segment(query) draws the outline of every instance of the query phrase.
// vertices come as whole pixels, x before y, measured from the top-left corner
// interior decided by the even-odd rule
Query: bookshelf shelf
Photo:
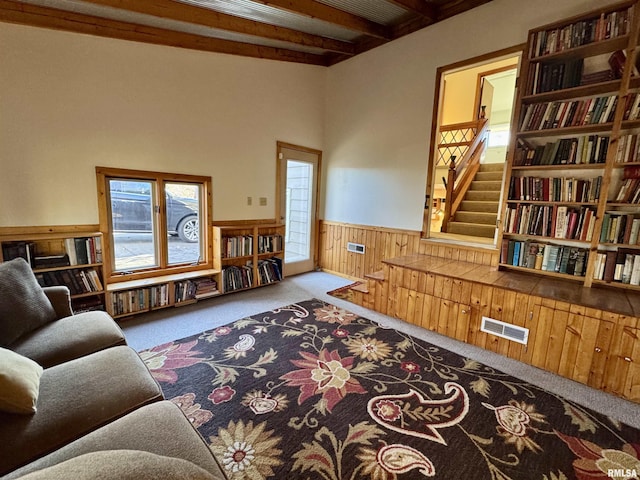
[[[604,164],[594,163],[590,164],[586,163],[579,164],[571,164],[549,165],[514,165],[512,168],[513,171],[522,170],[529,170],[534,171],[536,170],[547,171],[560,170],[558,171],[591,170],[601,170],[604,168]]]
[[[620,88],[621,82],[619,79],[593,84],[580,86],[523,96],[522,101],[525,104],[563,100],[573,98],[589,97],[592,96],[617,93]]]
[[[530,62],[555,62],[567,59],[579,59],[602,54],[623,49],[629,44],[629,35],[616,36],[618,37],[598,41],[560,51],[539,56],[531,55]],[[535,29],[531,31],[537,33],[544,31],[547,27],[542,29]],[[553,25],[547,26],[553,29]]]
[[[547,137],[557,137],[577,135],[585,135],[595,133],[608,133],[612,130],[613,124],[611,123],[606,123],[602,124],[585,125],[551,129],[519,131],[515,136],[520,139],[527,139]],[[640,126],[640,122],[636,122],[638,127]]]
[[[524,240],[529,239],[534,239],[539,242],[560,242],[567,245],[581,246],[583,248],[589,245],[590,242],[577,239],[558,238],[549,236],[545,236],[529,234],[509,233],[504,232],[503,236],[507,238]]]
[[[583,282],[584,286],[611,284],[603,280],[604,258],[617,256],[618,266],[626,260],[632,264],[626,266],[628,275],[637,254],[626,250],[638,248],[638,268],[640,272],[640,246],[628,240],[633,220],[640,226],[640,205],[618,201],[635,197],[633,176],[640,171],[640,93],[640,78],[637,74],[636,57],[640,27],[640,1],[628,0],[530,30],[525,57],[522,62],[521,78],[525,79],[517,95],[514,115],[516,127],[509,150],[507,172],[511,187],[502,204],[503,221],[499,267]],[[514,255],[515,249],[529,252],[530,246],[535,252],[560,251],[554,267],[532,268],[533,256]],[[570,274],[565,273],[567,256],[574,262],[578,253],[583,262],[577,270],[570,264]],[[580,180],[579,197],[574,196],[573,183],[568,196],[564,184]],[[565,264],[561,266],[560,255],[565,255]],[[620,168],[637,167],[638,172]]]
[[[518,204],[540,205],[551,205],[574,206],[596,206],[599,204],[596,202],[576,202],[554,201],[532,200],[518,200],[510,199],[506,202],[509,204],[513,204],[520,203]]]
[[[508,264],[500,263],[500,267],[510,270],[517,271],[534,274],[538,274],[551,277],[569,280],[574,281],[584,281],[585,277],[550,271],[546,271],[538,269],[518,266]]]

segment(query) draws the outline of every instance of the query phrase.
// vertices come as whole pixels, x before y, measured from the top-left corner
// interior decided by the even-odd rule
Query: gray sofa
[[[127,345],[121,330],[106,312],[72,314],[68,289],[64,287],[40,288],[27,262],[21,259],[0,263],[0,478],[25,480],[82,478],[109,479],[146,478],[225,479],[224,475],[203,439],[176,405],[163,399],[162,391],[136,352]]]

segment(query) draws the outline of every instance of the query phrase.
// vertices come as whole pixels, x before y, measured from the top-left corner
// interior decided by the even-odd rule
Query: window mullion
[[[168,264],[168,234],[167,219],[165,214],[166,210],[166,199],[165,180],[161,178],[157,178],[157,189],[155,203],[155,219],[157,227],[155,234],[156,240],[157,250],[160,268],[167,268]]]

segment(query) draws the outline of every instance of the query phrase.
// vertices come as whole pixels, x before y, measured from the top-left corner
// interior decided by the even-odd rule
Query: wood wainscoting
[[[319,232],[319,266],[325,271],[352,278],[361,279],[382,269],[383,260],[416,253],[429,255],[441,258],[464,261],[482,265],[496,266],[499,259],[499,250],[445,243],[439,240],[422,239],[419,231],[405,230],[344,223],[321,220]],[[351,252],[347,250],[348,242],[364,245],[364,253]]]

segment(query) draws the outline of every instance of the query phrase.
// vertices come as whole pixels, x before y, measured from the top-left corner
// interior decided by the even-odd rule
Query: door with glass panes
[[[285,224],[285,253],[284,272],[285,276],[311,271],[316,267],[317,261],[317,197],[321,155],[320,151],[278,142],[278,219]]]

